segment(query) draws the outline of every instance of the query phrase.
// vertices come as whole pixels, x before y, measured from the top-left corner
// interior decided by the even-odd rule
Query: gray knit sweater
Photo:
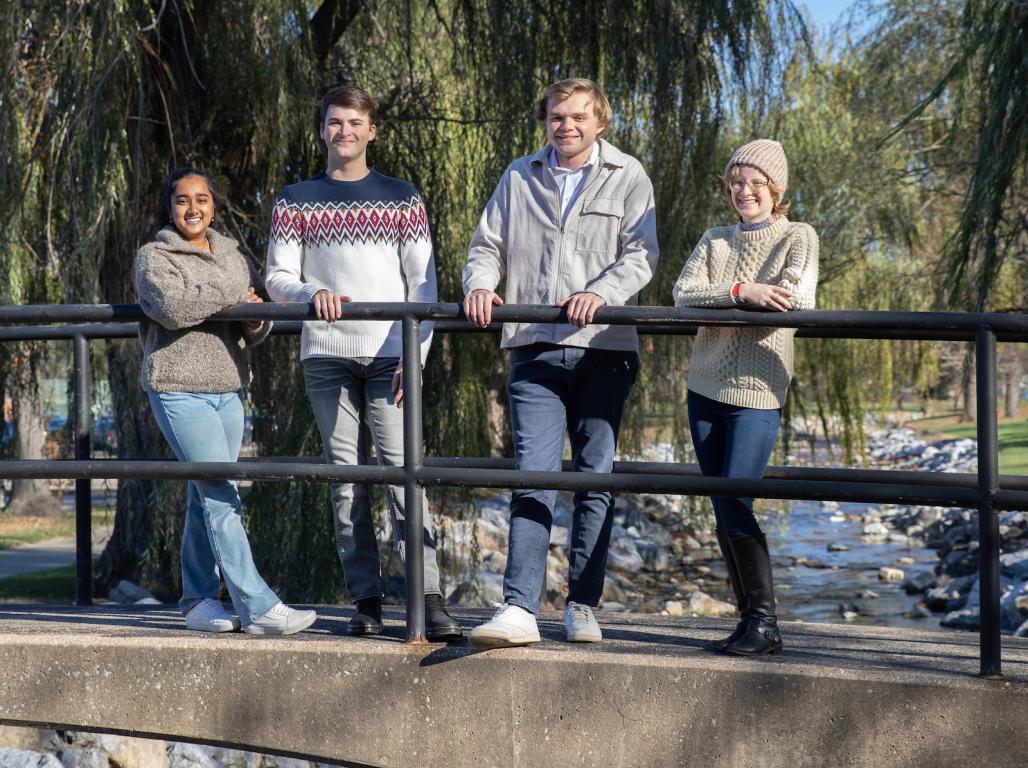
[[[245,300],[248,287],[263,290],[263,282],[253,265],[240,250],[237,241],[211,230],[206,233],[211,251],[190,246],[170,224],[159,231],[154,241],[143,246],[136,256],[134,279],[139,302],[148,319],[138,323],[143,352],[140,380],[144,390],[158,392],[224,393],[238,390],[250,382],[247,347],[259,343],[269,334],[271,323],[263,323],[255,332],[247,331],[242,322],[205,322],[209,316]]]

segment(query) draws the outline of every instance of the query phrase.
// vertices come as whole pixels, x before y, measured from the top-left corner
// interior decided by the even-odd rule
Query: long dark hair
[[[219,199],[219,193],[213,177],[208,171],[194,167],[180,167],[170,172],[163,182],[159,198],[156,215],[158,222],[162,226],[173,222],[172,209],[172,199],[176,182],[184,177],[193,176],[203,178],[206,182],[216,204]]]

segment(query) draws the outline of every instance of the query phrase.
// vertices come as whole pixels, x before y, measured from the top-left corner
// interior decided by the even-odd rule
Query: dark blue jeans
[[[698,462],[704,475],[708,476],[758,479],[762,476],[773,449],[781,418],[780,409],[757,409],[725,404],[689,390],[687,397],[690,430]],[[711,497],[717,524],[732,538],[760,535],[761,530],[752,511],[753,498],[738,499],[722,497]]]
[[[631,352],[578,348],[539,343],[513,349],[511,358],[508,388],[516,466],[522,470],[560,471],[566,432],[570,439],[572,465],[575,471],[601,473],[611,472],[624,403],[638,371],[638,354]],[[556,490],[515,490],[512,494],[508,557],[504,581],[504,595],[506,602],[536,613],[544,580]],[[613,494],[603,491],[582,491],[575,494],[569,558],[569,600],[596,607],[602,594],[613,515]]]

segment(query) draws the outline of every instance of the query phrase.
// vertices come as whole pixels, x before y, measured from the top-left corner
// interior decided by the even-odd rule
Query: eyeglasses
[[[730,188],[735,192],[740,192],[748,185],[751,191],[755,193],[761,193],[768,185],[768,181],[754,180],[748,182],[740,178],[735,178],[729,184]]]

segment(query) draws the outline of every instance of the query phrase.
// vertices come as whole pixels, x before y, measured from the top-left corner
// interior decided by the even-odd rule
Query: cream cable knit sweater
[[[793,309],[813,309],[818,275],[818,237],[810,225],[790,222],[783,216],[766,228],[746,233],[737,226],[711,228],[705,232],[684,266],[673,291],[676,306],[712,308],[734,306],[730,288],[737,282],[755,282],[784,285],[793,290]],[[690,361],[687,386],[689,390],[727,404],[760,409],[775,409],[783,407],[793,372],[793,339],[796,329],[751,327],[706,327],[699,329]]]

